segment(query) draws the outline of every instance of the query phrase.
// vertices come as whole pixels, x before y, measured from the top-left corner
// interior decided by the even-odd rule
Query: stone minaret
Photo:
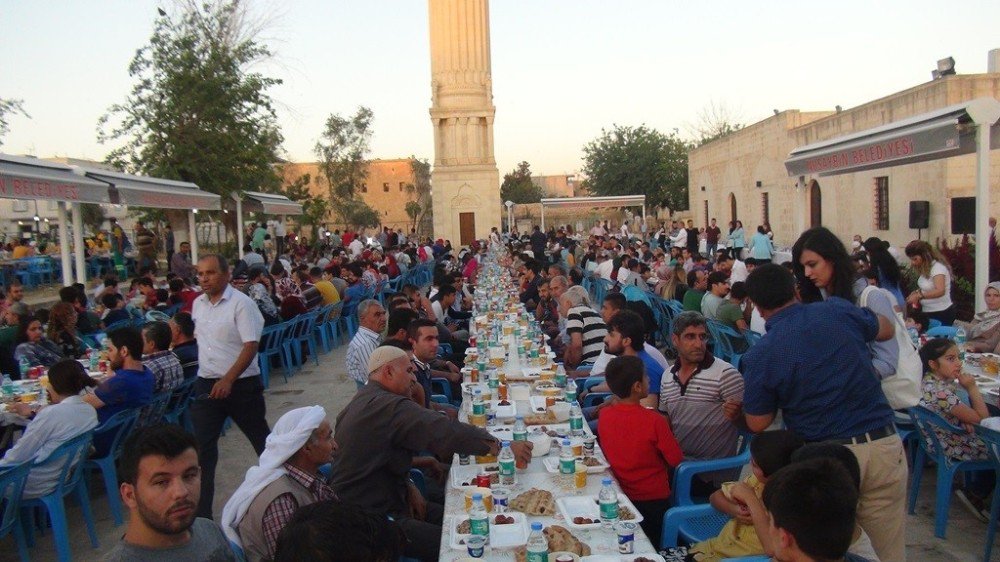
[[[495,110],[492,93],[488,0],[429,0],[432,105],[430,112],[433,127],[435,155],[432,176],[433,194],[434,237],[451,240],[453,245],[466,245],[476,238],[486,238],[492,227],[501,225],[501,204],[499,188],[499,175],[494,157],[493,128]]]

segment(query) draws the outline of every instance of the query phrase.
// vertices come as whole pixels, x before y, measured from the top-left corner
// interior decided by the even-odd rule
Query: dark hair
[[[270,270],[270,275],[275,276],[281,275],[287,273],[283,265],[279,260],[275,260],[272,264]]]
[[[109,276],[104,277],[103,284],[106,287],[116,287],[119,282],[118,277],[109,275]]]
[[[54,391],[63,396],[76,396],[84,389],[90,387],[95,387],[98,383],[88,375],[80,362],[74,359],[64,359],[57,362],[50,367],[48,371],[48,381]]]
[[[142,286],[154,287],[154,284],[152,280],[146,277],[141,277],[136,279],[136,284]]]
[[[72,304],[77,302],[79,297],[79,293],[77,289],[71,286],[67,286],[60,289],[58,293],[61,302],[68,303]]]
[[[693,289],[697,283],[698,279],[698,271],[701,270],[693,269],[687,273],[687,285]]]
[[[449,284],[444,284],[439,287],[438,291],[432,300],[435,301],[441,301],[444,297],[455,294],[456,290],[454,286]]]
[[[179,292],[183,290],[185,286],[184,280],[178,277],[170,280],[169,285],[169,290],[173,292]]]
[[[956,345],[951,339],[945,338],[935,338],[930,340],[918,351],[923,365],[924,373],[931,372],[930,361],[938,361],[948,350]]]
[[[112,309],[116,307],[119,299],[123,297],[116,293],[107,293],[101,296],[101,302],[104,307],[108,309]]]
[[[782,468],[791,463],[793,453],[805,443],[794,431],[783,429],[781,430],[765,431],[753,437],[750,443],[750,450],[753,460],[763,473],[765,477],[769,477]]]
[[[547,268],[548,271],[552,271],[554,268],[556,272],[555,275],[560,275],[565,276],[567,273],[566,268],[558,264],[550,264]]]
[[[792,248],[792,266],[799,288],[801,300],[806,303],[822,301],[823,297],[815,283],[805,275],[805,269],[801,262],[802,253],[807,250],[814,252],[829,263],[834,271],[829,285],[826,289],[827,296],[836,296],[852,302],[856,300],[853,291],[853,285],[856,275],[851,259],[840,239],[831,231],[824,227],[814,227],[802,233]]]
[[[191,314],[187,312],[178,312],[170,319],[176,324],[183,335],[190,338],[194,336],[194,331],[195,325]]]
[[[737,281],[730,286],[730,297],[736,299],[743,299],[747,297],[746,283],[742,281]]]
[[[869,256],[870,263],[884,278],[893,287],[899,284],[901,274],[898,262],[888,251],[889,243],[878,238],[874,237],[870,237],[862,244]]]
[[[631,348],[637,352],[643,350],[645,341],[644,337],[645,325],[641,316],[634,312],[627,310],[621,310],[612,317],[607,324],[607,331],[615,330],[624,338],[629,338]]]
[[[605,295],[604,302],[610,303],[614,308],[618,310],[622,310],[625,308],[627,301],[626,297],[622,294],[617,292],[610,292]]]
[[[169,294],[168,290],[164,289],[155,289],[155,293],[157,300],[161,303],[166,302],[169,298]]]
[[[726,273],[719,271],[714,271],[709,274],[708,279],[708,288],[710,292],[712,288],[715,285],[729,282],[729,277]]]
[[[227,261],[225,257],[220,254],[209,253],[199,257],[199,262],[209,259],[214,258],[217,260],[218,265],[220,273],[224,274],[229,272],[229,266]]]
[[[157,351],[164,351],[169,349],[172,338],[170,327],[166,322],[160,321],[147,322],[143,327],[142,331],[146,339],[152,342]]]
[[[408,330],[410,323],[419,318],[419,314],[414,310],[406,308],[397,308],[389,314],[387,325],[387,334],[392,335],[397,333],[401,330]]]
[[[612,392],[617,396],[621,398],[626,398],[630,396],[631,390],[635,383],[642,381],[646,372],[644,363],[640,358],[633,356],[619,356],[612,359],[607,365],[605,369],[605,378],[608,385]]]
[[[23,343],[28,341],[27,334],[28,329],[33,322],[41,322],[41,320],[35,315],[29,313],[20,317],[17,334],[17,343]]]
[[[755,268],[749,275],[746,282],[748,296],[754,304],[760,308],[771,310],[776,309],[792,301],[795,297],[795,277],[785,268],[777,264],[767,263]]]
[[[183,430],[180,426],[171,424],[159,424],[134,431],[127,439],[124,444],[118,470],[119,478],[122,482],[136,485],[138,478],[138,468],[142,459],[148,456],[162,456],[168,459],[174,459],[190,449],[198,450],[197,441],[193,435]]]
[[[783,529],[793,536],[799,548],[806,554],[814,558],[829,560],[841,559],[849,548],[853,538],[859,494],[846,469],[836,459],[818,458],[792,464],[778,471],[768,480],[763,492],[763,502],[773,518],[775,527]]]
[[[570,269],[568,274],[570,279],[574,285],[578,285],[582,284],[584,276],[582,271],[579,267],[574,267]]]
[[[315,277],[321,277],[323,272],[323,271],[320,267],[316,266],[310,268],[309,271],[310,276]]]
[[[126,348],[133,359],[140,361],[142,356],[143,340],[140,332],[138,328],[130,327],[123,327],[110,331],[107,335],[113,345],[117,348]]]
[[[847,446],[831,441],[807,443],[792,454],[792,462],[800,462],[817,458],[832,458],[838,460],[842,464],[857,488],[860,489],[861,477],[860,466],[856,456]]]
[[[383,341],[378,347],[393,347],[407,351],[412,351],[412,346],[408,340],[404,341],[390,338]]]
[[[349,504],[329,500],[305,505],[297,510],[278,535],[273,562],[299,562],[305,560],[316,562],[355,561],[394,562],[402,555],[405,538],[397,524],[386,517]]]
[[[410,339],[416,340],[420,328],[430,327],[437,328],[436,322],[423,318],[419,318],[409,323],[407,327],[407,338]]]

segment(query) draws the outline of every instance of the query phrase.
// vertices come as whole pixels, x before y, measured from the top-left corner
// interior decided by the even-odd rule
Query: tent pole
[[[68,235],[66,201],[57,201],[57,207],[58,235],[59,233],[61,266],[63,274],[63,286],[71,286],[74,282],[70,254],[70,241]],[[78,251],[83,249],[78,247]],[[85,280],[80,281],[85,283]]]
[[[243,244],[243,227],[242,204],[242,198],[235,194],[233,197],[236,203],[236,244],[237,246],[239,259],[243,259],[244,255]]]
[[[86,283],[86,269],[83,233],[82,214],[79,201],[71,203],[71,212],[73,227],[73,237],[75,249],[75,259],[76,279],[82,283]]]
[[[541,231],[545,233],[545,218],[544,203],[541,203],[540,210],[541,208]]]
[[[990,175],[990,138],[991,122],[977,124],[976,175],[976,229],[975,262],[975,311],[981,312],[986,310],[985,297],[985,288],[989,281],[989,252],[991,244],[989,223],[990,195],[989,183]]]
[[[197,263],[198,259],[198,244],[196,224],[196,217],[193,210],[188,211],[189,235],[191,250],[191,257],[192,263]]]

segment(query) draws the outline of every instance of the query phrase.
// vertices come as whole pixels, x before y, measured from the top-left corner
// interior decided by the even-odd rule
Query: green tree
[[[148,44],[138,49],[127,71],[136,83],[124,102],[112,106],[99,122],[99,142],[120,144],[107,155],[106,161],[122,170],[195,183],[204,189],[227,198],[233,190],[275,191],[280,181],[271,165],[277,160],[282,139],[269,89],[282,81],[253,70],[273,55],[258,39],[262,30],[248,15],[246,3],[238,0],[209,0],[201,4],[192,0],[181,4],[176,18],[161,11]],[[170,211],[169,216],[176,233],[187,232],[185,212]],[[225,214],[228,229],[235,233],[236,221],[232,214]]]
[[[648,205],[664,205],[673,210],[687,209],[688,203],[688,189],[687,157],[690,146],[675,133],[667,135],[643,125],[636,127],[615,125],[611,131],[602,129],[600,136],[584,146],[584,173],[587,177],[587,186],[592,194],[602,196],[633,195],[646,195]]]
[[[8,99],[0,98],[0,146],[2,146],[3,138],[10,129],[9,118],[18,114],[20,114],[30,119],[31,118],[23,108],[23,100],[19,99]]]
[[[531,177],[530,164],[523,160],[512,172],[505,174],[500,191],[502,201],[510,200],[517,204],[528,203],[538,203],[543,196],[541,187],[533,183]]]
[[[81,219],[82,225],[89,227],[95,232],[101,228],[106,218],[103,209],[99,204],[85,203],[80,203]]]
[[[407,215],[411,221],[411,228],[416,229],[417,220],[420,216],[422,209],[421,205],[416,201],[408,201],[405,206],[405,211]]]
[[[409,184],[405,187],[409,193],[417,195],[415,202],[420,206],[417,218],[411,217],[414,222],[412,228],[416,229],[419,235],[429,231],[428,223],[432,221],[433,207],[431,199],[431,168],[429,162],[425,159],[420,159],[410,156],[411,169],[415,179],[414,183]],[[411,211],[407,210],[408,216]]]
[[[303,213],[297,219],[300,225],[308,228],[310,233],[309,239],[316,240],[316,227],[323,223],[330,210],[330,204],[327,199],[320,197],[314,197],[309,190],[308,186],[312,179],[310,174],[303,174],[280,190],[281,194],[302,205]]]
[[[314,147],[314,151],[320,161],[320,174],[326,182],[329,189],[331,209],[348,228],[376,226],[380,223],[380,215],[357,195],[367,176],[368,163],[367,158],[373,133],[373,112],[368,108],[361,106],[353,116],[345,117],[338,114],[332,114],[328,117],[321,137]]]

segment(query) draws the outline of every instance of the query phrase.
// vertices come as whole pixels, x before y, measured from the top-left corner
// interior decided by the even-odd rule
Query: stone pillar
[[[432,171],[432,200],[434,220],[434,237],[450,240],[456,246],[472,241],[461,237],[462,220],[474,219],[474,238],[487,238],[491,228],[501,226],[502,213],[499,189],[500,181],[493,150],[493,123],[495,111],[492,94],[488,0],[429,0],[432,105],[430,112],[435,138],[435,165]]]

